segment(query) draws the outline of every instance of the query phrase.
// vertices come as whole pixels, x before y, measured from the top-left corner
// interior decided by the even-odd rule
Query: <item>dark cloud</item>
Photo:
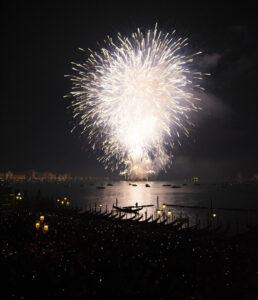
[[[231,30],[237,32],[241,33],[242,32],[246,31],[247,29],[247,25],[245,25],[241,24],[243,25],[239,24],[238,25],[234,25],[230,27]]]
[[[220,59],[221,59],[222,55],[217,53],[212,53],[214,54],[205,54],[199,61],[199,67],[204,71],[209,71],[217,66]]]

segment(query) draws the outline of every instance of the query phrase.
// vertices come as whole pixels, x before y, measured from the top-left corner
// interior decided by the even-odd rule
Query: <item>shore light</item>
[[[40,221],[43,222],[45,217],[43,215],[41,216],[40,217]]]
[[[166,206],[163,202],[162,208],[165,209],[166,207]]]
[[[68,202],[67,200],[66,205],[69,206],[70,204],[69,200]]]
[[[102,204],[99,204],[99,207],[102,207]]]
[[[43,231],[46,232],[48,231],[49,227],[46,223],[43,228]]]
[[[64,203],[64,201],[61,201],[62,206]]]
[[[18,196],[21,196],[21,193],[18,193]]]
[[[159,208],[157,211],[158,216],[159,215],[161,214],[161,210]]]
[[[18,201],[20,197],[18,196],[16,196],[16,198]]]
[[[67,197],[64,197],[64,201],[67,201]]]
[[[57,199],[57,202],[60,202],[60,199]]]
[[[38,220],[35,224],[36,229],[39,229],[40,227],[40,222]]]
[[[168,212],[168,216],[171,216],[172,213],[170,209]]]
[[[216,218],[216,213],[214,213],[212,214],[213,218]]]

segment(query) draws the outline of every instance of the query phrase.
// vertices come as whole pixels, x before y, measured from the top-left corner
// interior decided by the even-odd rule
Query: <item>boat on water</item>
[[[113,205],[113,208],[119,211],[125,212],[128,213],[139,213],[137,212],[143,209],[143,207],[120,207]]]
[[[132,184],[132,186],[137,186],[137,184]]]
[[[150,185],[149,184],[145,184],[145,187],[150,187]]]
[[[107,186],[113,186],[113,184],[109,183],[108,182]]]
[[[97,186],[96,189],[105,189],[105,187],[103,186]]]
[[[177,185],[173,185],[172,188],[183,188],[181,186]]]
[[[163,186],[171,186],[171,184],[163,184]]]

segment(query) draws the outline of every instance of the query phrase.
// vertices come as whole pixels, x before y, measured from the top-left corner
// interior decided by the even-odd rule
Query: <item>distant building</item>
[[[26,177],[27,181],[33,181],[37,180],[37,172],[33,170],[30,170],[26,172]]]
[[[238,183],[242,183],[243,182],[243,178],[241,173],[242,172],[238,171],[236,176],[236,180]]]
[[[15,181],[26,181],[26,174],[22,173],[15,173],[14,175],[13,173],[13,178],[11,178]]]
[[[10,171],[9,171],[5,173],[5,180],[13,180],[13,173]]]

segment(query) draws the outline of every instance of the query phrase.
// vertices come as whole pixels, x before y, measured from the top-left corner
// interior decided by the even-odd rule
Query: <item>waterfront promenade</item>
[[[257,228],[250,229],[244,234],[228,238],[223,232],[215,232],[208,229],[204,230],[176,230],[163,226],[141,226],[114,220],[88,213],[81,214],[73,209],[61,209],[57,207],[32,205],[30,201],[26,201],[22,204],[14,206],[1,206],[0,213],[0,226],[1,250],[0,259],[3,291],[11,299],[141,299],[254,299],[257,294],[257,274],[258,241]],[[43,214],[44,220],[38,229],[34,226]],[[51,203],[50,199],[40,199],[39,203]],[[43,230],[43,223],[48,225],[48,231]]]

